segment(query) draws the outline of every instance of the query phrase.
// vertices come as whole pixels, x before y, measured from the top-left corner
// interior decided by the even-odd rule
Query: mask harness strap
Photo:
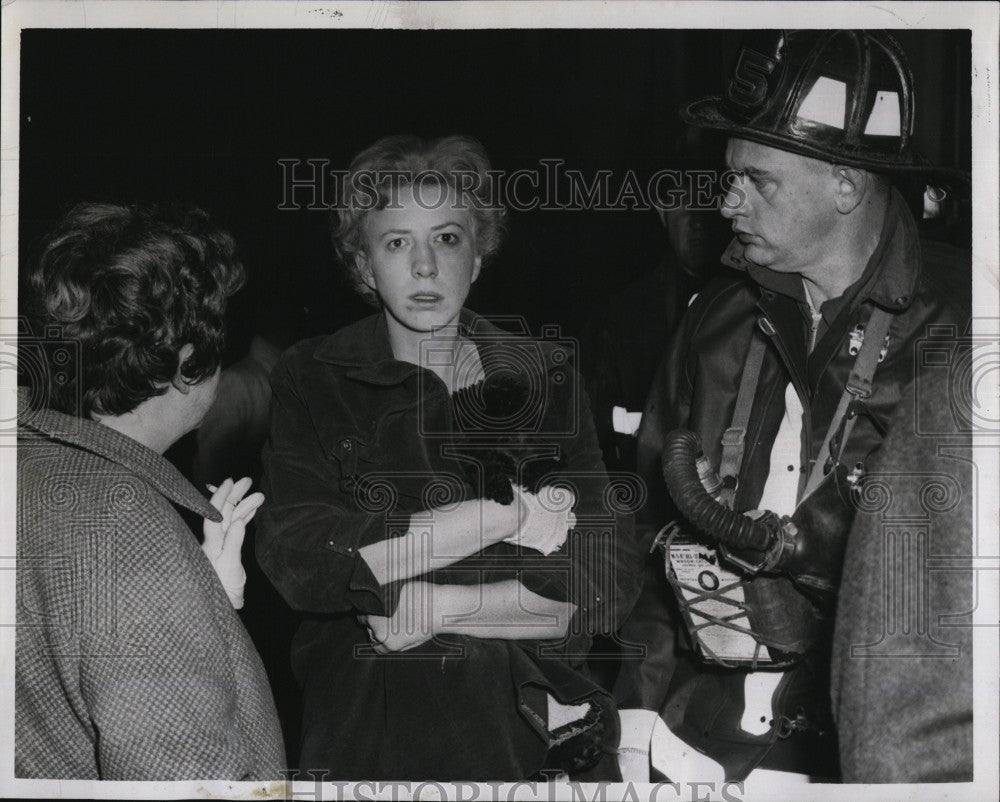
[[[884,357],[892,315],[877,306],[873,311],[865,328],[863,340],[838,405],[816,459],[813,464],[802,497],[803,501],[819,486],[826,475],[834,469],[849,438],[864,400],[871,396],[873,377],[878,364]],[[831,445],[842,426],[842,433],[835,448]]]
[[[764,340],[753,332],[742,375],[732,420],[722,437],[722,450],[719,473],[723,485],[720,495],[720,501],[732,510],[733,507],[738,478],[744,455],[746,433],[766,346]],[[765,318],[760,318],[758,322],[763,328]]]

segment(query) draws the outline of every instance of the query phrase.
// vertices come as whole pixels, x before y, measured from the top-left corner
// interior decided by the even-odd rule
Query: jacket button
[[[900,296],[894,299],[894,303],[897,305],[904,305],[909,300],[908,296]]]
[[[348,438],[346,438],[341,441],[340,445],[343,450],[348,452],[352,450],[352,441]]]

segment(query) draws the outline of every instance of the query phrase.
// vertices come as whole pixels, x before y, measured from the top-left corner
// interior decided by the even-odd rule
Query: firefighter
[[[932,167],[913,150],[914,88],[905,55],[892,37],[880,31],[761,31],[745,41],[724,96],[696,100],[681,111],[686,123],[726,133],[729,175],[720,210],[735,235],[722,259],[732,270],[702,289],[668,347],[638,431],[639,469],[652,488],[641,531],[645,553],[663,524],[675,517],[702,550],[689,553],[706,565],[701,591],[675,557],[670,583],[678,592],[665,598],[664,557],[648,574],[643,595],[622,631],[623,639],[646,647],[646,658],[625,665],[616,685],[623,729],[620,763],[626,780],[739,780],[776,771],[786,780],[838,778],[836,734],[828,707],[830,630],[845,540],[854,514],[850,494],[862,479],[866,460],[878,449],[902,392],[915,377],[915,343],[937,324],[963,330],[969,320],[971,282],[968,255],[951,247],[920,242],[914,215],[900,188],[917,181],[958,182],[959,173]],[[719,476],[717,499],[708,496],[690,465],[700,448],[708,472]],[[753,524],[738,512],[767,512]],[[730,605],[732,615],[719,614],[718,604]]]

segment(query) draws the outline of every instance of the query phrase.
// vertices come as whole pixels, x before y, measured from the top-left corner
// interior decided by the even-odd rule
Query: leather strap
[[[720,494],[722,503],[731,509],[733,506],[740,468],[743,460],[747,427],[759,377],[765,350],[765,342],[755,331],[751,335],[751,340],[744,366],[732,420],[722,437],[722,450],[719,473],[724,486]]]
[[[864,330],[864,338],[835,412],[817,457],[811,468],[808,480],[799,503],[811,494],[838,462],[850,435],[857,418],[856,410],[851,409],[852,404],[871,396],[873,378],[893,316],[877,306],[873,311]],[[831,443],[843,420],[843,431],[834,456],[831,452]]]

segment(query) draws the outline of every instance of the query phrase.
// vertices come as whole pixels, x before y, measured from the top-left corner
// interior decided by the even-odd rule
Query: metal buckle
[[[772,337],[776,335],[776,330],[772,322],[766,317],[762,315],[757,320],[759,328],[769,337]]]
[[[726,429],[721,440],[722,447],[736,447],[741,445],[744,441],[746,433],[746,429],[741,427],[731,427]]]

